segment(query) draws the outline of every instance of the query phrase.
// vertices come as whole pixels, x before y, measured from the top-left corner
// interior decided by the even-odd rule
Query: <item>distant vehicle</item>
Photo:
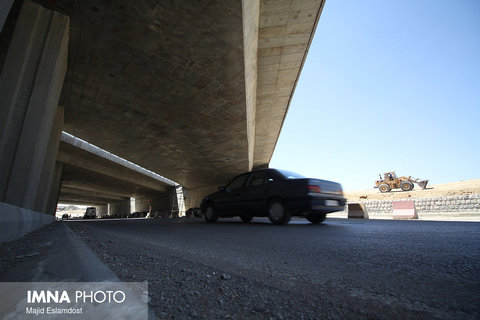
[[[143,211],[141,212],[135,212],[131,213],[126,217],[129,218],[139,218],[146,217],[148,213],[149,212]]]
[[[430,180],[421,180],[412,178],[411,176],[407,177],[403,176],[398,178],[396,174],[393,170],[392,172],[388,172],[384,173],[383,180],[381,175],[379,174],[380,179],[375,181],[374,188],[379,188],[380,192],[384,193],[389,192],[393,189],[401,189],[404,191],[411,191],[414,187],[414,183],[417,183],[420,188],[425,189],[429,181]]]
[[[65,213],[65,214],[62,215],[62,220],[69,219],[69,215]]]
[[[193,207],[195,208],[190,208],[185,212],[186,217],[191,217],[192,215],[197,218],[201,218],[202,217],[202,213],[200,208],[199,208]]]
[[[328,213],[343,210],[346,202],[341,185],[335,182],[324,180],[308,178],[293,172],[275,169],[265,169],[242,174],[234,178],[225,186],[220,186],[218,192],[208,195],[202,200],[201,210],[207,223],[215,223],[219,217],[230,217],[239,216],[244,222],[248,223],[255,217],[268,217],[273,224],[287,224],[292,216],[304,217],[313,224],[318,224],[324,221]]]
[[[83,219],[95,219],[96,217],[96,208],[94,207],[87,207],[85,213],[83,217]]]

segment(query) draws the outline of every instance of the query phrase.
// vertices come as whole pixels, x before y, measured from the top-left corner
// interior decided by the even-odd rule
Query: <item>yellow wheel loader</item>
[[[401,189],[404,191],[411,191],[414,187],[414,183],[418,184],[419,188],[425,189],[429,181],[430,180],[421,180],[412,178],[411,176],[407,177],[403,176],[398,178],[395,172],[386,172],[383,177],[379,174],[380,179],[375,181],[375,184],[374,188],[378,188],[382,193],[390,192],[393,189]]]

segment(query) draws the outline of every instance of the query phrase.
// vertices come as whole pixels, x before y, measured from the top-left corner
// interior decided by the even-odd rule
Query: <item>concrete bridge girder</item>
[[[144,187],[121,179],[103,175],[80,168],[68,165],[65,165],[62,180],[62,188],[67,187],[88,191],[96,191],[101,193],[127,197],[134,197],[154,195],[165,192],[168,190],[165,186],[164,191],[160,191]]]
[[[113,202],[121,201],[127,199],[128,197],[117,196],[109,194],[102,193],[101,191],[91,191],[81,190],[76,188],[62,187],[62,192],[61,197],[65,197],[65,198],[71,195],[79,196],[87,198],[90,197],[95,200],[95,198],[108,200],[108,203]]]
[[[91,172],[88,176],[92,177],[99,176],[107,176],[114,179],[119,179],[137,186],[143,186],[143,187],[162,192],[167,191],[167,185],[143,174],[132,170],[120,164],[115,163],[101,156],[82,149],[76,146],[62,141],[59,149],[58,160],[78,169],[74,171],[79,171],[81,170]]]

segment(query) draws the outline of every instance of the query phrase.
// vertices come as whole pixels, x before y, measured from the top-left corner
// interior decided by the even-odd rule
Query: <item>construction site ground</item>
[[[387,193],[382,193],[376,188],[357,191],[345,191],[344,194],[348,202],[360,202],[380,200],[392,200],[430,198],[436,198],[480,194],[480,179],[470,180],[440,184],[428,184],[426,189],[422,189],[417,186],[411,191],[406,192],[399,189],[393,190]],[[469,221],[480,222],[480,212],[435,212],[431,213],[424,213],[419,216],[419,220],[457,221]],[[392,219],[391,215],[386,214],[369,214],[369,219]],[[347,212],[338,212],[327,215],[331,218],[347,218]]]

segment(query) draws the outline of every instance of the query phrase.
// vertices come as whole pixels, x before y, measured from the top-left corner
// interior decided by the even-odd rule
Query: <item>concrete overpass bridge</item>
[[[115,190],[99,181],[82,182],[85,171],[92,170],[86,155],[82,154],[67,161],[69,149],[60,138],[62,130],[178,183],[185,187],[186,207],[197,206],[202,196],[240,172],[268,166],[325,0],[283,0],[139,1],[7,0],[0,7],[0,97],[0,169],[0,198],[4,225],[18,221],[46,221],[44,214],[52,214],[59,195],[69,199],[93,198],[92,187],[123,202],[124,195],[136,193],[119,190],[132,187],[115,183]],[[112,164],[111,171],[119,169]]]
[[[97,207],[97,215],[102,216],[108,215],[119,217],[126,217],[131,212],[149,211],[151,205],[152,213],[158,211],[164,214],[166,210],[171,210],[173,205],[178,208],[176,196],[176,187],[180,186],[174,182],[105,151],[97,147],[64,132],[62,135],[57,160],[63,164],[58,202],[76,204],[93,205]],[[131,198],[135,198],[134,207],[131,207]]]

